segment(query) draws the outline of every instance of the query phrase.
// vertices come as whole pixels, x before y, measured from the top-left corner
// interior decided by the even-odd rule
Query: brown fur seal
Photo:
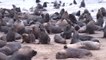
[[[34,26],[33,28],[32,26],[32,31],[36,39],[38,39],[40,30],[39,27]]]
[[[54,37],[54,41],[57,43],[66,44],[66,40],[59,35],[55,35]]]
[[[82,58],[86,56],[92,56],[92,54],[89,50],[83,49],[79,49],[71,48],[67,48],[69,49],[64,49],[56,53],[56,59],[60,59],[73,58]]]
[[[62,29],[62,32],[68,24],[68,23],[66,19],[62,20],[61,19],[57,21],[56,24],[58,26]]]
[[[99,50],[101,45],[99,42],[89,41],[83,41],[73,44],[69,44],[64,46],[64,48],[78,48],[91,50]]]
[[[71,44],[76,43],[82,41],[79,39],[79,35],[78,31],[74,30],[73,36],[72,37],[70,45]]]
[[[31,43],[35,42],[35,35],[34,35],[32,30],[31,30],[28,35],[29,37],[29,39]]]
[[[67,25],[63,32],[62,34],[61,32],[61,36],[66,39],[70,39],[72,34],[73,28],[69,25]]]
[[[104,21],[102,13],[99,9],[97,15],[97,20],[96,25],[103,27],[103,25]]]
[[[10,57],[9,60],[31,60],[33,56],[35,56],[37,53],[37,51],[35,51],[32,49],[30,48],[32,47],[25,46],[21,48]]]
[[[90,21],[87,25],[86,30],[86,32],[90,34],[94,34],[95,33],[95,29],[94,25],[95,27],[95,22],[94,21]]]
[[[68,13],[69,12],[65,11],[62,16],[62,19],[68,19],[69,17]]]
[[[46,31],[50,34],[51,33],[61,33],[62,32],[62,28],[60,26],[51,24],[52,23],[47,23],[47,25],[45,27]]]
[[[80,8],[83,7],[87,6],[85,5],[85,1],[83,0],[82,1],[80,5]]]
[[[10,29],[7,34],[6,37],[7,42],[10,42],[15,41],[15,31],[13,27],[11,28]]]
[[[23,22],[24,21],[18,20],[17,19],[14,23],[14,25],[16,32],[20,33],[18,34],[23,34],[25,31],[25,26]]]
[[[69,18],[72,23],[77,24],[77,20],[75,16],[73,14],[69,14]]]
[[[22,33],[22,43],[25,43],[23,42],[28,43],[34,43],[35,41],[35,37],[33,33],[31,32],[28,34],[24,33],[23,35]]]
[[[63,9],[61,9],[60,14],[61,18],[62,16],[65,11],[64,7]]]
[[[73,3],[76,4],[77,4],[76,0],[73,0]]]
[[[7,55],[10,55],[17,51],[19,51],[17,50],[21,48],[21,43],[17,42],[8,42],[4,47],[0,48],[0,52],[1,52]]]
[[[40,28],[39,38],[37,39],[39,39],[39,43],[42,44],[49,44],[50,42],[50,38],[48,34],[46,33],[44,29]]]

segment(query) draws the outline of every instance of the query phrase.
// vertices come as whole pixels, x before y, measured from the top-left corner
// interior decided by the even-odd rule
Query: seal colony
[[[59,51],[55,53],[55,58],[53,59],[59,59],[76,58],[80,58],[89,57],[93,56],[93,52],[92,54],[91,50],[97,50],[99,51],[101,48],[101,44],[100,39],[97,39],[96,37],[90,36],[97,33],[96,32],[96,31],[100,31],[103,32],[103,37],[100,38],[106,38],[106,25],[103,27],[104,20],[106,16],[106,11],[104,7],[99,8],[96,17],[96,21],[97,19],[96,23],[91,15],[92,11],[91,14],[88,9],[85,9],[83,13],[82,14],[80,13],[81,11],[76,12],[76,14],[72,14],[68,13],[69,12],[62,8],[60,12],[54,12],[54,14],[44,13],[42,12],[48,11],[45,9],[49,3],[45,1],[43,5],[40,4],[40,0],[36,0],[37,5],[33,13],[32,14],[26,13],[22,13],[20,9],[14,5],[11,5],[14,7],[11,9],[0,8],[0,32],[2,32],[5,34],[0,37],[0,60],[32,60],[33,57],[39,54],[39,51],[33,49],[33,47],[25,46],[22,45],[27,44],[32,44],[37,45],[35,44],[47,46],[54,44],[52,43],[56,44],[63,45],[63,48]],[[53,5],[54,9],[58,9],[62,6],[65,6],[65,3],[62,5],[61,0],[58,4],[58,2],[51,2],[55,5]],[[85,0],[82,0],[81,4],[80,4],[79,8],[84,8],[86,7]],[[73,0],[73,3],[69,4],[71,5],[73,4],[77,5],[77,1]],[[54,35],[52,40],[50,35]],[[78,18],[75,17],[77,16]],[[41,48],[40,46],[39,48]],[[86,34],[83,34],[84,33]]]

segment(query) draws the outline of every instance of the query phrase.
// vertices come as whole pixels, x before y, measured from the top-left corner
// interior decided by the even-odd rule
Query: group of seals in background
[[[13,9],[5,9],[1,8],[0,11],[0,32],[3,32],[4,34],[4,35],[0,37],[0,60],[8,60],[6,59],[13,60],[31,60],[31,58],[37,54],[37,51],[33,50],[32,48],[27,46],[23,47],[21,47],[21,43],[23,44],[26,43],[49,44],[47,45],[51,44],[51,39],[49,35],[50,34],[55,34],[54,37],[54,42],[60,44],[65,44],[62,50],[56,53],[56,59],[76,58],[81,58],[85,56],[92,56],[92,53],[89,51],[92,50],[99,50],[101,45],[98,39],[95,39],[94,37],[86,35],[80,35],[80,33],[93,34],[95,34],[95,31],[103,31],[104,34],[103,35],[104,39],[106,36],[106,24],[103,28],[104,18],[106,15],[106,11],[103,7],[99,9],[96,18],[97,16],[97,21],[95,22],[92,17],[90,13],[86,8],[82,14],[81,15],[80,11],[76,12],[76,14],[68,14],[68,12],[63,9],[62,8],[60,12],[55,12],[55,13],[50,15],[49,13],[41,13],[45,10],[44,7],[47,7],[46,2],[45,2],[43,6],[38,3],[36,8],[34,12],[31,14],[26,13],[22,13],[15,5],[13,5]],[[82,0],[80,8],[86,6],[84,0]],[[59,8],[59,3],[58,5],[55,1],[54,3],[54,7],[57,8]],[[78,3],[74,0],[73,4],[77,4]],[[16,42],[16,41],[20,40],[21,38],[21,42]],[[70,41],[68,45],[68,43],[67,39]],[[78,16],[78,19],[75,17]],[[38,39],[38,43],[37,41]]]

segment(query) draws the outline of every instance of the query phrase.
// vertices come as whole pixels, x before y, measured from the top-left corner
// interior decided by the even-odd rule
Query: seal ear
[[[64,49],[67,49],[68,48],[66,44],[64,47]]]
[[[32,54],[34,57],[37,53],[37,51],[32,50]]]

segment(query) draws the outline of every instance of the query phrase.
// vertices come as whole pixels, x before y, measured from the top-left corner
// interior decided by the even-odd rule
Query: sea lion
[[[59,26],[62,30],[63,32],[64,30],[65,29],[67,25],[69,25],[66,19],[62,20],[61,19],[56,22],[56,26]]]
[[[40,0],[36,0],[36,3],[42,2]]]
[[[21,48],[21,43],[17,42],[8,42],[4,47],[0,48],[0,52],[1,52],[7,55],[12,55],[14,52],[19,51],[17,50]]]
[[[85,23],[86,24],[90,21],[94,20],[93,19],[89,11],[87,10],[89,9],[85,9],[81,16],[79,17],[78,21],[81,21]]]
[[[55,9],[59,9],[60,8],[60,4],[56,1],[54,3],[54,7]]]
[[[82,7],[86,7],[85,2],[85,0],[82,0],[81,4],[80,5],[80,9]]]
[[[7,36],[6,34],[6,38],[7,42],[10,42],[15,41],[15,31],[14,27],[11,27],[8,31]]]
[[[76,6],[77,3],[76,0],[73,0],[73,2]]]
[[[76,12],[76,16],[80,16],[81,15],[81,11],[80,10]]]
[[[14,22],[14,26],[17,33],[22,34],[25,32],[25,26],[22,20],[17,20]]]
[[[43,5],[43,7],[47,7],[47,2],[44,2]]]
[[[77,23],[77,19],[76,18],[73,14],[69,14],[69,18],[72,23],[76,24]]]
[[[82,41],[79,39],[79,35],[78,31],[74,30],[72,38],[70,44],[72,44]]]
[[[22,43],[25,43],[23,42],[28,43],[34,43],[35,41],[35,36],[32,32],[31,30],[28,34],[24,33],[22,36]]]
[[[71,32],[72,28],[69,24],[67,27],[66,25],[66,27],[61,35],[62,37],[66,39],[70,39],[71,38],[72,30]]]
[[[45,26],[46,31],[50,34],[53,33],[61,33],[62,32],[62,28],[60,26],[51,24],[52,23],[47,23]]]
[[[40,31],[39,27],[34,26],[33,28],[32,26],[32,31],[36,39],[38,39]]]
[[[96,16],[97,20],[96,25],[103,27],[104,19],[103,20],[103,15],[101,11],[102,10],[98,10],[98,12]]]
[[[52,16],[51,14],[51,19],[58,21],[57,20],[61,19],[61,15],[57,12],[55,12]]]
[[[38,37],[39,41],[39,44],[49,44],[50,42],[50,38],[48,34],[46,33],[44,29],[40,28],[39,39]]]
[[[98,18],[96,24],[97,25],[101,27],[103,27],[104,20],[102,16]]]
[[[61,19],[68,19],[69,17],[69,15],[67,11],[65,11],[62,16]]]
[[[44,17],[44,22],[49,22],[50,18],[49,13],[47,13]]]
[[[82,58],[86,56],[92,56],[92,53],[88,50],[84,49],[80,49],[70,48],[66,48],[68,49],[64,49],[56,53],[56,59],[60,59],[73,58]]]
[[[100,9],[102,13],[103,17],[105,17],[106,15],[106,9],[103,7],[100,8]]]
[[[63,8],[65,5],[65,3],[63,3],[62,6]]]
[[[93,39],[93,37],[92,36],[84,35],[79,35],[79,39],[82,41],[89,41]]]
[[[34,51],[31,47],[25,46],[21,48],[10,57],[9,60],[31,60],[33,56],[35,56],[37,53],[37,51]]]
[[[94,34],[95,32],[95,22],[94,21],[90,21],[87,25],[86,30],[86,32],[90,34]]]
[[[25,43],[30,43],[30,41],[28,36],[29,35],[25,33],[23,34],[22,35],[22,43],[27,42]]]
[[[35,42],[35,35],[34,35],[32,30],[31,30],[28,35],[29,37],[30,42],[33,43]]]
[[[103,16],[103,15],[100,9],[98,9],[98,11],[96,15],[96,19],[97,19],[102,16]]]
[[[54,37],[54,41],[57,43],[64,44],[66,44],[66,40],[59,35],[55,35]]]
[[[84,41],[78,42],[74,44],[69,44],[64,46],[65,50],[67,48],[77,48],[90,50],[99,50],[101,45],[100,42],[99,43],[96,39],[95,41]]]
[[[65,11],[64,7],[63,9],[61,9],[60,14],[61,18],[62,16]]]

